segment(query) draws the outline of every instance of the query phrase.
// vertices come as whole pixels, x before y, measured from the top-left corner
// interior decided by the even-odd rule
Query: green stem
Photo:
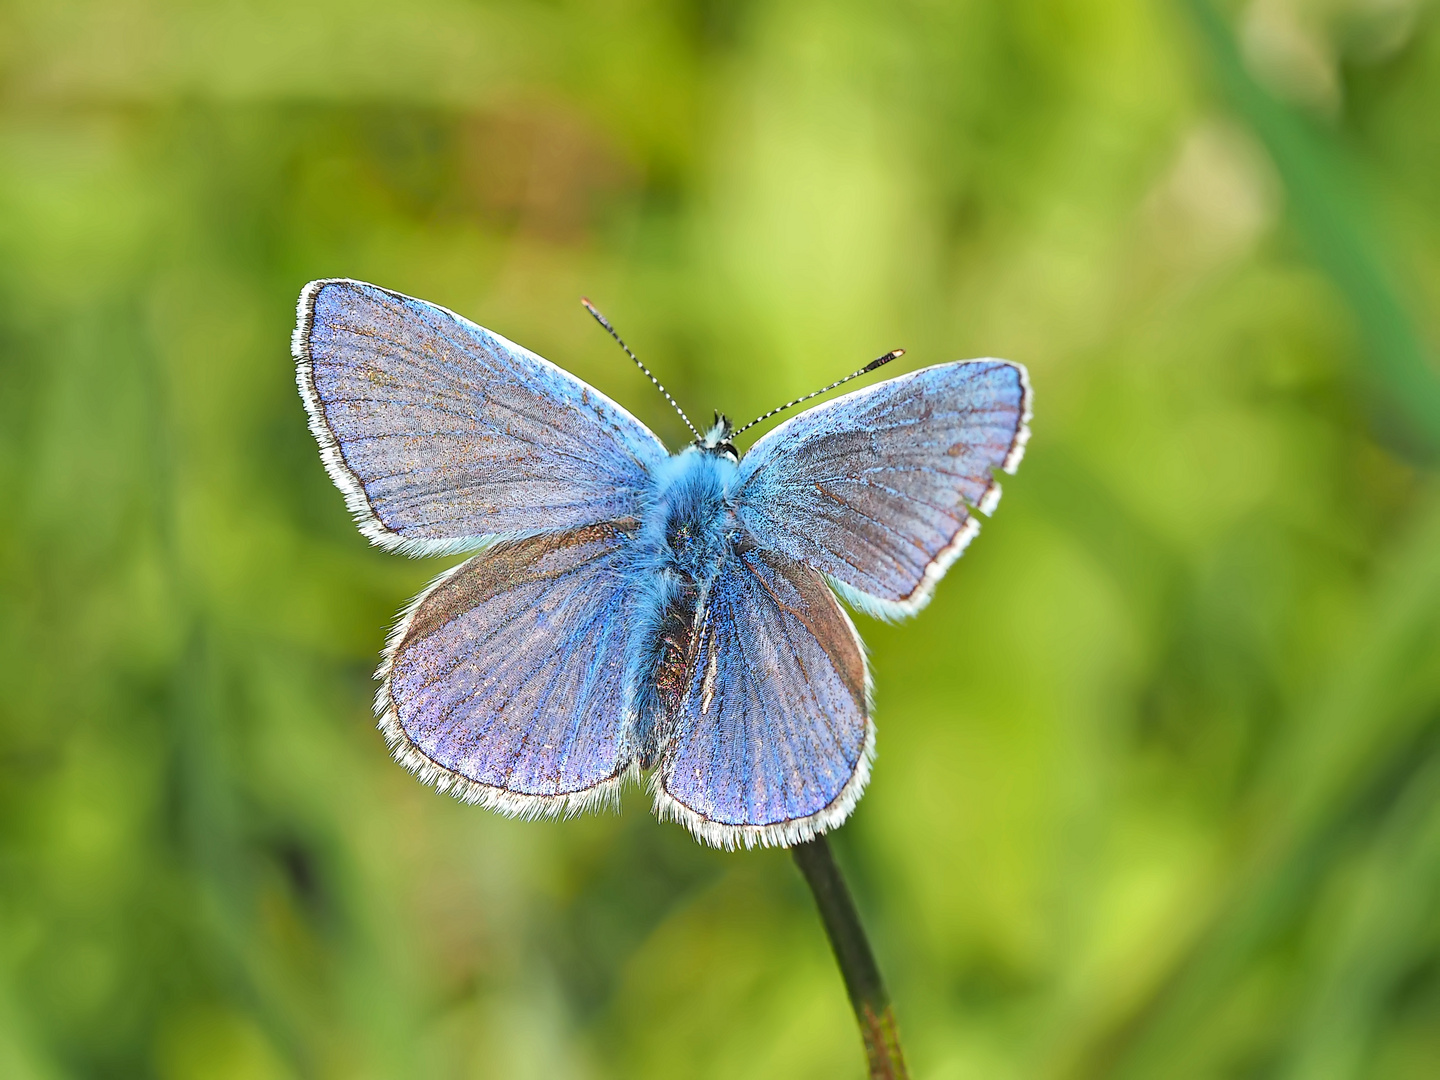
[[[844,980],[866,1050],[871,1080],[904,1080],[908,1077],[893,1011],[872,951],[851,896],[825,837],[820,834],[810,841],[791,848],[791,852],[814,897]]]

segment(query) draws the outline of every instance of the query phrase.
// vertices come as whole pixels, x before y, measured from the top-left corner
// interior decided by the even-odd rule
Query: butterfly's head
[[[735,429],[733,423],[725,416],[716,411],[713,425],[696,444],[701,450],[727,458],[738,463],[739,456],[731,440]]]

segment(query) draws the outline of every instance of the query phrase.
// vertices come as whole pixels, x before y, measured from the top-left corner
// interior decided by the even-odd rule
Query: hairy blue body
[[[709,449],[691,446],[672,456],[654,475],[654,484],[640,529],[640,544],[659,561],[655,564],[698,580],[712,579],[732,539],[740,529],[731,501],[739,466],[733,459]]]
[[[738,543],[746,543],[732,500],[739,469],[734,458],[709,446],[691,446],[669,457],[653,474],[634,548],[635,593],[632,599],[630,660],[626,674],[630,744],[644,769],[652,766],[665,743],[671,721],[678,712],[694,657],[696,615],[714,580]]]

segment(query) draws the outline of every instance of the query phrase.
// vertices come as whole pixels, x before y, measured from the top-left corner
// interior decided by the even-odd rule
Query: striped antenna
[[[737,436],[752,427],[794,406],[826,393],[860,376],[875,370],[904,354],[905,350],[897,349],[884,354],[862,368],[827,386],[773,409],[751,421],[732,433],[732,437]]]
[[[702,441],[702,437],[678,404],[660,382],[627,346],[604,315],[587,298],[581,297],[581,303],[597,321],[614,339],[675,410],[695,437],[696,442]]]

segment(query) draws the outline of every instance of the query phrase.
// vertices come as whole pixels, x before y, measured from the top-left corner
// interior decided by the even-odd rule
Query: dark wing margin
[[[668,456],[662,444],[643,424],[603,394],[531,352],[439,306],[356,281],[335,279],[309,282],[300,295],[292,344],[297,383],[325,464],[363,534],[377,545],[415,555],[479,549],[498,540],[635,517],[650,471]]]
[[[720,848],[794,845],[839,825],[851,813],[868,780],[876,736],[869,715],[868,674],[861,641],[851,621],[819,573],[777,552],[754,549],[732,555],[711,585],[697,622],[698,646],[689,685],[654,777],[657,815],[683,823],[697,839]]]
[[[624,611],[629,579],[626,569],[632,521],[500,542],[440,576],[405,611],[390,638],[378,676],[383,681],[375,702],[379,725],[396,759],[440,790],[512,816],[531,817],[566,815],[613,802],[634,755],[623,744],[621,707],[626,638]]]
[[[1014,473],[1028,441],[1032,396],[1025,368],[1006,361],[990,359],[929,367],[844,396],[787,421],[762,438],[743,458],[735,502],[738,516],[759,545],[774,548],[821,571],[840,594],[858,609],[885,619],[909,616],[924,606],[940,578],[980,529],[976,513],[991,514],[1002,493],[995,472]]]

